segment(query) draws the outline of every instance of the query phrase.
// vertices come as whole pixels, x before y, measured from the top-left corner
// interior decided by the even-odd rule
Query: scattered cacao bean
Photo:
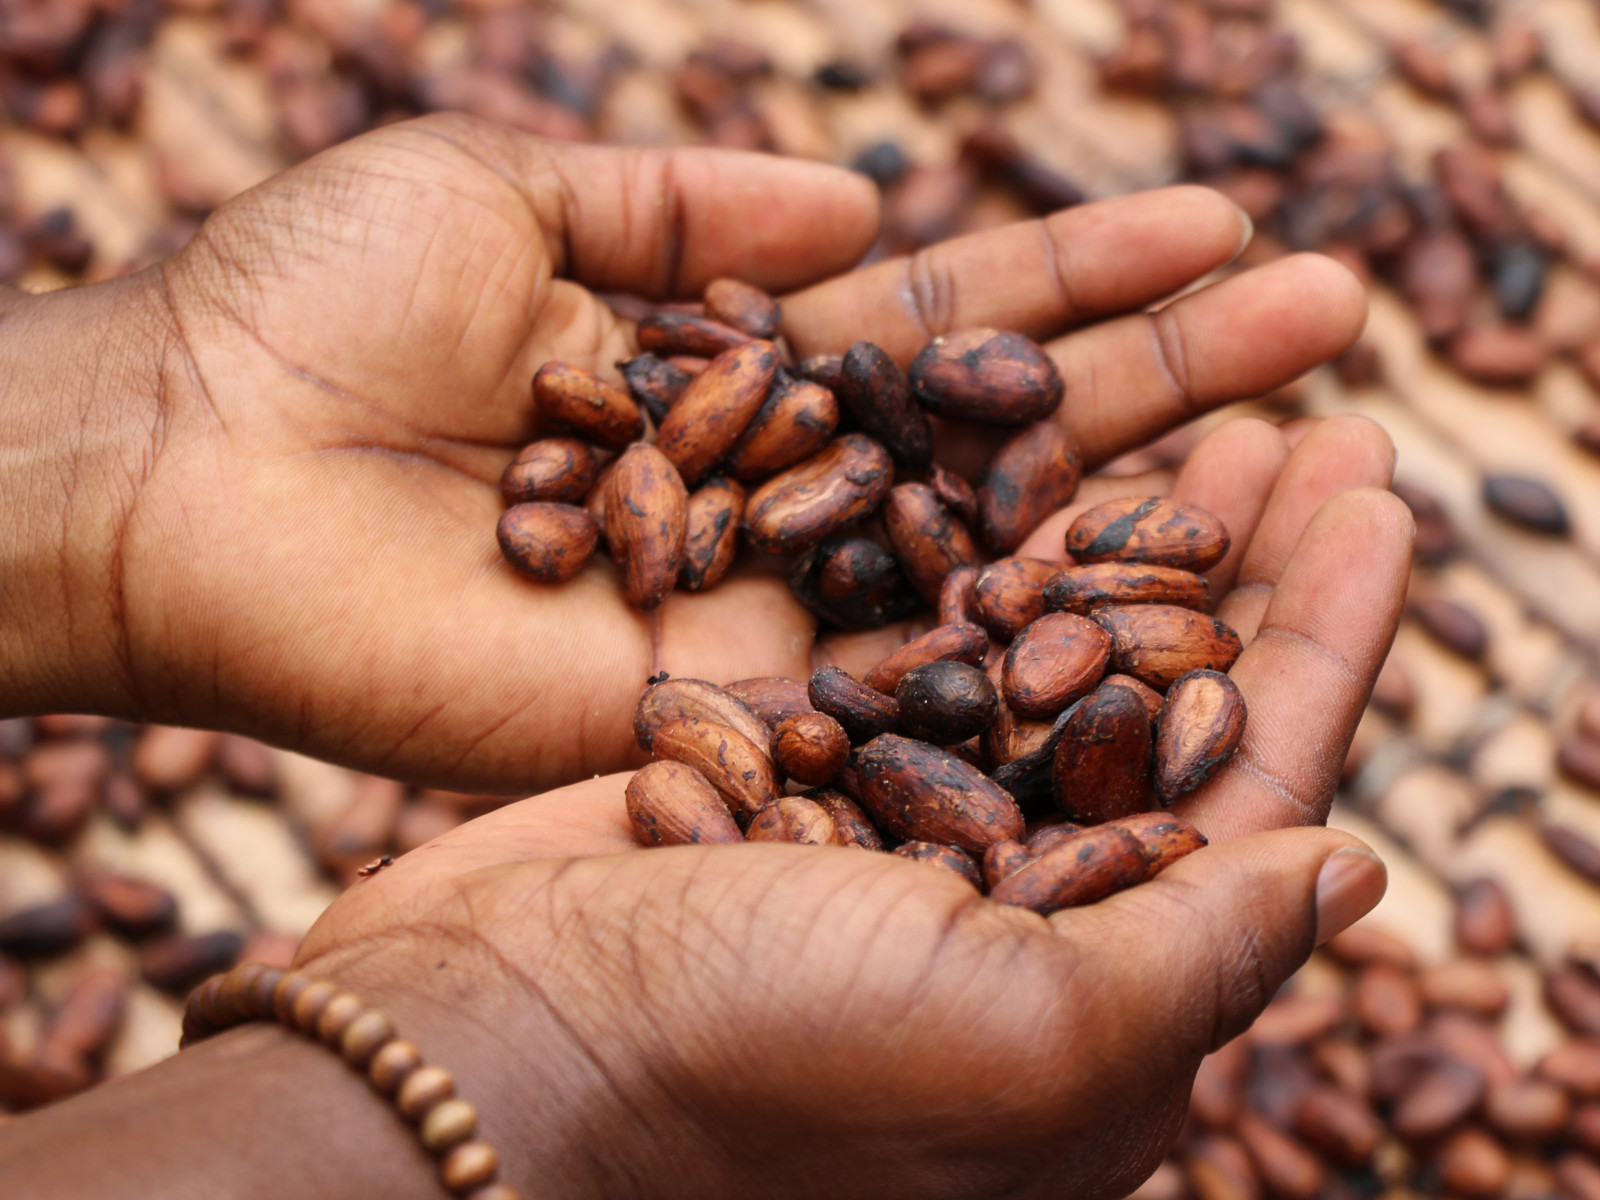
[[[966,662],[942,659],[918,665],[902,675],[894,691],[901,725],[913,738],[937,745],[951,746],[979,735],[994,722],[998,706],[995,689],[984,672]]]
[[[1094,507],[1079,516],[1066,531],[1066,551],[1080,563],[1117,562],[1150,564],[1201,573],[1220,562],[1229,549],[1230,537],[1218,518],[1197,506],[1157,497],[1119,499]]]
[[[731,843],[744,840],[722,796],[698,770],[681,762],[661,760],[647,764],[630,777],[625,794],[626,809],[636,837],[646,846]]]
[[[583,508],[564,503],[532,502],[515,504],[502,514],[496,532],[501,551],[508,562],[519,571],[540,582],[557,583],[571,580],[587,563],[597,547],[600,530],[593,516]]]
[[[1022,335],[977,327],[934,338],[913,360],[909,373],[914,394],[923,407],[937,416],[997,425],[1025,425],[1051,416],[1061,403],[1064,387],[1053,362],[1037,344]]]
[[[1013,553],[1044,519],[1069,503],[1076,494],[1082,475],[1082,460],[1072,439],[1058,423],[1050,419],[1025,428],[1003,443],[992,456],[977,492],[980,538],[989,549],[1000,554]]]
[[[544,501],[568,505],[580,504],[593,485],[598,468],[594,453],[587,443],[576,438],[552,437],[536,441],[523,448],[504,472],[501,482],[502,495],[508,505]]]

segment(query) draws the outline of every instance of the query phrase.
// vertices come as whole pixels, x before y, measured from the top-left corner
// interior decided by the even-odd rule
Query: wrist
[[[42,295],[0,293],[0,453],[9,464],[0,479],[0,500],[8,514],[0,529],[0,716],[55,711],[136,711],[137,689],[122,619],[122,543],[162,431],[163,358],[172,341],[153,273]]]

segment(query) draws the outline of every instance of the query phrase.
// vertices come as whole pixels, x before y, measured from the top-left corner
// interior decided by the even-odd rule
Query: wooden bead
[[[475,1108],[465,1100],[451,1098],[434,1105],[423,1118],[420,1129],[420,1140],[428,1151],[438,1154],[472,1137],[477,1130],[477,1116]]]
[[[234,1018],[222,1005],[223,986],[226,981],[226,976],[214,976],[203,984],[199,990],[197,998],[198,1010],[205,1019],[220,1030],[227,1028],[234,1023]]]
[[[219,1008],[234,1022],[249,1019],[251,1015],[247,1008],[249,992],[257,977],[268,968],[263,964],[245,964],[225,974],[219,992]]]
[[[497,1154],[488,1143],[481,1141],[470,1141],[456,1147],[444,1158],[440,1168],[441,1181],[447,1189],[459,1196],[463,1196],[493,1181],[498,1173],[499,1164]]]
[[[316,1025],[316,1036],[324,1043],[330,1046],[337,1046],[346,1028],[366,1010],[360,998],[349,992],[338,992],[323,1008]]]
[[[494,1183],[471,1193],[465,1200],[521,1200],[520,1194],[516,1190],[504,1183]]]
[[[329,982],[317,980],[305,988],[294,1001],[292,1014],[292,1026],[307,1036],[313,1036],[323,1009],[339,991]]]
[[[409,1075],[421,1065],[421,1053],[413,1043],[400,1039],[395,1039],[386,1043],[374,1053],[368,1068],[368,1075],[374,1087],[383,1095],[393,1095]]]
[[[367,1009],[354,1019],[345,1029],[339,1043],[340,1053],[351,1066],[364,1068],[380,1048],[394,1037],[394,1029],[391,1019],[380,1010]]]
[[[286,1027],[294,1028],[293,1014],[294,1006],[300,995],[314,982],[310,977],[296,971],[290,971],[283,976],[273,991],[272,1010],[274,1018]]]
[[[455,1095],[454,1079],[448,1071],[439,1066],[421,1066],[411,1072],[400,1086],[396,1099],[396,1106],[404,1118],[414,1121],[418,1120],[437,1103]]]
[[[250,1019],[270,1019],[273,1015],[273,999],[277,985],[287,972],[282,968],[262,966],[261,972],[255,976],[248,989],[240,995],[244,1013]]]

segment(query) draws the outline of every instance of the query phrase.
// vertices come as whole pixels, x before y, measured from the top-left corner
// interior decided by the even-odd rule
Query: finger
[[[1156,879],[1086,908],[1065,910],[1048,918],[1054,932],[1078,952],[1070,1019],[1096,1035],[1074,1042],[1076,1053],[1089,1056],[1076,1077],[1102,1081],[1097,1100],[1112,1110],[1194,1070],[1204,1055],[1245,1030],[1313,948],[1377,904],[1387,880],[1381,861],[1352,836],[1338,831],[1306,829],[1265,833],[1206,848],[1174,865]]]
[[[864,255],[876,233],[879,214],[877,189],[861,174],[815,162],[706,147],[613,147],[549,142],[511,130],[474,123],[471,133],[534,206],[557,272],[596,290],[629,292],[653,298],[697,298],[710,280],[729,275],[769,290],[790,290],[848,269]]]
[[[1291,451],[1278,427],[1256,419],[1240,419],[1218,427],[1201,440],[1179,474],[1173,493],[1175,500],[1196,504],[1219,517],[1230,534],[1230,548],[1222,561],[1205,574],[1212,598],[1226,598]]]
[[[1061,338],[1048,346],[1067,387],[1059,415],[1092,467],[1199,414],[1229,402],[1267,393],[1346,349],[1359,335],[1365,319],[1365,294],[1355,276],[1334,261],[1317,255],[1298,255],[1240,274],[1175,301],[1157,313],[1125,316]]]
[[[1248,240],[1250,225],[1242,211],[1215,191],[1186,185],[1077,207],[1042,218],[948,241],[817,286],[784,300],[785,330],[798,354],[840,353],[863,338],[877,343],[905,364],[934,336],[964,327],[989,326],[1018,331],[1042,340],[1083,322],[1153,303],[1232,260]]]
[[[1362,487],[1386,488],[1392,479],[1395,453],[1392,441],[1381,427],[1363,416],[1344,415],[1326,420],[1308,430],[1290,454],[1253,535],[1246,543],[1242,537],[1233,548],[1244,550],[1235,590],[1225,595],[1217,614],[1249,642],[1279,580],[1311,519],[1327,500],[1344,491]]]
[[[1232,760],[1199,791],[1179,802],[1174,811],[1217,841],[1257,830],[1324,822],[1349,743],[1397,627],[1409,573],[1414,525],[1408,508],[1389,492],[1363,488],[1342,493],[1326,503],[1308,525],[1273,592],[1258,632],[1229,672],[1245,698],[1248,714],[1243,740]]]

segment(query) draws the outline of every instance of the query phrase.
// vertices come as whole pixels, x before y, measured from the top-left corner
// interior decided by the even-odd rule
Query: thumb
[[[1267,831],[1213,845],[1175,864],[1155,880],[1087,908],[1060,912],[1049,918],[1056,931],[1082,953],[1081,967],[1095,984],[1083,990],[1082,1027],[1096,1030],[1095,1044],[1084,1051],[1101,1058],[1107,1087],[1132,1097],[1151,1094],[1179,1076],[1192,1073],[1203,1056],[1244,1031],[1313,949],[1369,911],[1385,893],[1387,871],[1376,855],[1351,835],[1319,827]]]

